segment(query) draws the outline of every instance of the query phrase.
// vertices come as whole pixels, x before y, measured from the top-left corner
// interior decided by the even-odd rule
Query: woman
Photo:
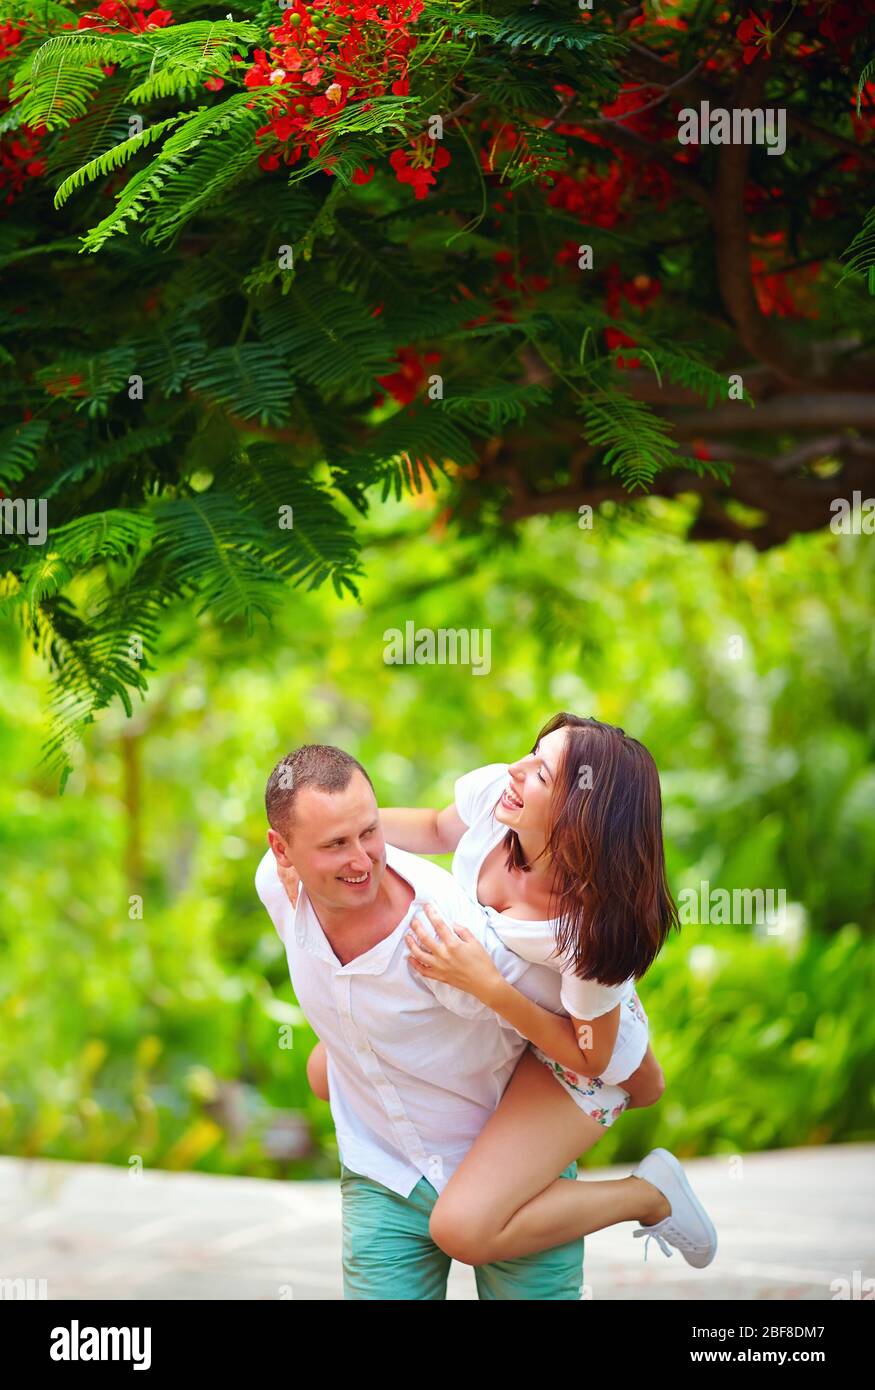
[[[541,1007],[504,980],[481,943],[463,927],[449,927],[430,906],[425,909],[436,936],[423,927],[406,938],[413,968],[477,996],[531,1040],[499,1104],[433,1207],[429,1233],[446,1254],[471,1264],[485,1264],[559,1245],[623,1220],[638,1219],[637,1235],[653,1236],[667,1255],[674,1244],[696,1268],[710,1263],[716,1251],[716,1233],[676,1158],[663,1149],[653,1150],[626,1180],[575,1182],[553,1176],[595,1144],[627,1106],[652,1104],[662,1092],[662,1073],[648,1043],[647,1019],[634,990],[678,920],[665,875],[658,773],[644,746],[613,726],[563,713],[542,728],[531,754],[508,767],[495,763],[458,779],[455,804],[440,811],[395,808],[380,812],[386,840],[408,851],[427,854],[456,850],[451,871],[511,950],[560,972],[563,1017]],[[327,1099],[324,1049],[318,1043],[307,1065],[311,1086]]]

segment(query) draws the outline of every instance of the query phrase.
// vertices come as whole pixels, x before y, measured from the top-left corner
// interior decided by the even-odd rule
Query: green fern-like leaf
[[[66,202],[71,193],[100,177],[105,177],[123,165],[134,154],[152,144],[169,130],[190,118],[195,113],[181,113],[164,119],[125,140],[105,153],[89,161],[64,180],[55,194],[55,205],[58,209]]]
[[[875,267],[875,205],[867,213],[862,226],[841,258],[847,261],[847,269],[838,282],[840,284],[851,275],[864,275],[868,273],[870,278],[870,292],[875,292],[875,287],[871,284],[872,272]]]
[[[225,102],[190,113],[183,125],[171,134],[152,163],[132,177],[118,196],[116,207],[83,238],[84,250],[97,252],[111,236],[128,231],[128,224],[139,221],[147,208],[156,212],[158,233],[152,239],[165,239],[177,230],[183,219],[217,193],[219,179],[225,184],[258,156],[248,139],[259,119],[258,112],[273,96],[260,91],[233,94]],[[213,179],[205,185],[194,187],[186,167],[192,153],[206,140],[215,141],[216,147],[210,154],[209,168]],[[222,140],[236,125],[241,128],[232,155],[230,171],[223,168]],[[178,179],[179,183],[174,192],[174,181]]]
[[[239,346],[217,349],[190,370],[189,379],[192,388],[246,420],[257,420],[264,425],[281,425],[288,419],[290,400],[295,387],[281,359],[271,348],[262,344],[245,343]]]
[[[37,465],[40,449],[48,433],[49,423],[43,419],[23,422],[0,431],[0,487],[5,491],[13,484],[18,482]]]
[[[56,551],[47,549],[41,552],[33,563],[27,566],[22,574],[20,591],[16,598],[27,607],[32,621],[37,609],[47,598],[60,592],[71,580],[71,571],[67,563]]]
[[[353,496],[375,483],[382,484],[382,495],[384,499],[392,493],[399,499],[404,493],[422,492],[425,480],[434,487],[437,472],[447,473],[447,465],[467,466],[474,461],[476,454],[470,438],[439,407],[423,405],[417,408],[400,411],[374,430],[366,448],[349,455],[336,473],[338,485]]]
[[[128,384],[130,376],[136,373],[134,354],[129,347],[118,347],[87,357],[67,356],[40,369],[36,374],[36,380],[51,394],[75,402],[76,411],[84,411],[92,418],[106,415],[110,401],[119,395]]]
[[[229,187],[248,172],[256,170],[260,151],[255,141],[255,133],[264,120],[262,112],[243,109],[235,112],[227,130],[195,151],[190,158],[170,166],[163,181],[160,201],[153,211],[144,239],[151,243],[162,244],[174,237],[181,228],[197,214],[228,191]]]
[[[81,66],[75,60],[79,55],[68,57],[60,55],[55,63],[43,67],[32,73],[29,79],[15,86],[20,93],[19,115],[21,123],[33,126],[43,125],[49,129],[63,128],[74,121],[85,117],[96,92],[106,77],[98,65]],[[106,62],[112,61],[108,56]]]
[[[654,367],[660,380],[662,373],[674,383],[682,385],[702,396],[709,408],[719,399],[728,399],[730,387],[728,375],[711,367],[695,353],[683,348],[669,348],[651,339],[639,329],[638,334],[640,342],[647,345],[638,351],[645,362]],[[745,393],[744,400],[750,405],[754,404],[749,395]],[[628,332],[632,333],[632,327],[628,325]]]
[[[106,475],[131,459],[168,443],[171,438],[170,432],[162,427],[144,427],[125,431],[124,435],[106,446],[68,464],[46,489],[44,495],[48,498],[58,495],[93,475]]]
[[[578,408],[585,418],[584,436],[595,447],[604,449],[603,462],[630,489],[646,487],[659,472],[677,463],[677,442],[671,438],[671,424],[654,413],[645,403],[617,393],[598,392],[579,402]]]
[[[549,56],[559,47],[564,47],[595,58],[604,66],[626,51],[626,44],[616,36],[594,30],[592,26],[575,19],[564,19],[553,13],[528,12],[506,16],[496,32],[496,42],[516,47],[524,46]]]
[[[250,631],[257,613],[268,617],[282,599],[282,587],[278,574],[266,562],[264,531],[254,514],[241,511],[238,501],[234,496],[210,492],[196,497],[161,500],[153,509],[156,524],[155,551],[173,570],[179,583],[194,595],[200,614],[209,611],[218,623],[242,616]]]
[[[856,93],[856,114],[860,118],[862,107],[862,94],[875,74],[875,56],[866,63],[860,74],[858,81]]]
[[[105,558],[125,558],[150,540],[154,527],[153,519],[147,514],[123,509],[109,509],[78,518],[51,532],[51,545],[60,557],[70,565],[83,568]]]
[[[461,6],[451,8],[447,6],[429,3],[423,18],[434,24],[438,30],[446,29],[450,32],[463,34],[467,37],[496,36],[503,22],[500,16],[493,16],[486,13],[465,12]]]
[[[502,427],[512,423],[523,424],[529,410],[547,404],[550,399],[549,391],[537,384],[523,385],[501,382],[461,392],[453,390],[441,402],[442,409],[453,418],[464,420],[487,433],[494,433]]]
[[[252,510],[263,526],[267,536],[276,536],[275,548],[268,552],[268,563],[278,574],[312,590],[330,578],[337,593],[359,594],[354,577],[360,572],[356,531],[328,493],[294,463],[290,449],[274,444],[253,444],[248,447],[242,460],[235,465],[231,481],[242,506]],[[287,509],[291,510],[292,526],[282,525]]]
[[[311,273],[305,280],[296,280],[287,293],[259,314],[260,336],[288,365],[293,375],[311,383],[325,392],[347,391],[362,394],[373,389],[375,376],[391,371],[392,349],[384,328],[354,295],[342,292]]]
[[[188,318],[167,319],[162,317],[158,319],[148,334],[133,336],[127,340],[127,345],[133,352],[138,371],[150,387],[156,387],[164,397],[179,393],[186,383],[201,366],[209,353],[198,322]]]

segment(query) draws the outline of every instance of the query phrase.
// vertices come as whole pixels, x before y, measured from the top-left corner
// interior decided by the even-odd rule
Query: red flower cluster
[[[39,177],[46,172],[46,160],[40,156],[40,144],[46,127],[31,128],[27,126],[22,126],[0,139],[0,194],[4,194],[4,201],[9,205],[22,192],[28,180]],[[0,24],[0,60],[9,56],[21,41],[23,34],[22,25]],[[0,100],[0,111],[7,109],[11,103]]]
[[[530,302],[533,296],[546,292],[551,287],[549,278],[538,272],[528,273],[528,258],[522,254],[517,261],[510,250],[500,250],[494,254],[493,260],[498,269],[497,282],[489,286],[487,290],[497,311],[496,318],[502,322],[514,322],[519,301]],[[513,301],[501,292],[501,287],[507,288],[515,297]]]
[[[78,18],[77,30],[94,29],[109,33],[116,25],[132,32],[144,32],[166,27],[172,23],[173,15],[170,10],[155,8],[158,0],[131,0],[130,4],[123,0],[103,0],[96,10],[87,12]],[[100,21],[111,21],[104,24]]]
[[[5,203],[12,203],[23,190],[27,180],[42,176],[46,169],[46,160],[40,154],[40,143],[45,130],[45,126],[34,129],[24,126],[11,136],[0,139],[0,191],[6,190]]]
[[[792,269],[775,269],[774,261],[787,240],[783,230],[753,239],[763,250],[763,254],[751,253],[750,263],[753,286],[760,312],[768,317],[809,318],[817,316],[817,307],[810,293],[810,286],[817,280],[821,266],[819,262]]]
[[[423,11],[423,0],[296,0],[279,24],[269,29],[273,42],[270,50],[255,49],[254,62],[246,74],[245,83],[250,88],[275,87],[278,96],[267,123],[257,133],[257,139],[274,136],[275,146],[258,161],[268,170],[277,168],[281,160],[289,165],[297,162],[305,150],[311,159],[317,158],[328,136],[328,129],[313,129],[313,120],[333,115],[351,103],[362,103],[365,110],[369,100],[390,91],[397,96],[408,94],[408,59],[417,42],[408,29]]]
[[[616,151],[594,128],[560,123],[556,128],[557,134],[575,135],[611,151],[611,162],[606,168],[594,170],[582,165],[574,174],[565,173],[554,177],[547,199],[550,206],[560,207],[590,225],[611,229],[626,217],[626,207],[641,197],[653,200],[661,209],[665,206],[673,190],[671,174],[664,166],[638,158],[625,151]],[[624,116],[623,127],[656,142],[676,135],[677,125],[661,107],[635,114],[658,94],[652,89],[642,88],[635,91],[622,90],[614,101],[602,108],[602,115],[613,120]],[[561,96],[570,94],[571,89],[559,85],[556,92]]]
[[[868,29],[868,17],[875,13],[874,0],[811,0],[801,7],[801,13],[808,20],[817,20],[817,34],[831,49],[836,50],[842,63],[846,64],[851,60],[854,41]],[[736,37],[743,46],[743,61],[746,66],[752,63],[760,56],[770,58],[772,54],[772,44],[779,31],[789,19],[774,27],[771,11],[761,17],[752,10],[737,26]],[[793,43],[793,56],[806,61],[816,51],[809,43],[795,39]]]
[[[803,13],[808,17],[819,17],[818,34],[837,50],[841,61],[846,64],[851,60],[854,39],[866,31],[870,21],[866,17],[875,14],[875,3],[871,0],[828,0],[827,4],[810,3],[805,7]]]
[[[395,356],[400,365],[397,372],[376,379],[387,390],[399,404],[406,405],[414,400],[426,378],[426,366],[440,361],[440,354],[436,352],[425,353],[421,358],[413,347],[402,347],[396,351]],[[384,397],[380,396],[375,403],[380,405]]]
[[[606,269],[606,298],[605,305],[607,312],[613,316],[618,316],[624,312],[623,301],[643,313],[661,293],[661,282],[642,272],[627,280],[622,279],[620,267],[615,263]],[[611,351],[621,347],[635,347],[635,340],[618,328],[608,327],[605,331],[606,344]],[[617,355],[616,366],[623,368],[637,368],[640,364],[640,358]]]
[[[44,126],[34,128],[23,125],[10,135],[0,138],[0,194],[5,193],[4,202],[11,203],[22,192],[28,180],[42,176],[46,169],[46,161],[40,154],[41,141],[47,131]],[[144,32],[166,27],[173,21],[171,10],[156,8],[157,0],[103,0],[95,11],[89,11],[79,16],[76,25],[77,30],[93,29],[109,33],[120,27],[132,32]],[[20,43],[23,36],[23,25],[0,24],[0,61]],[[15,99],[11,102],[0,101],[0,110],[6,109]],[[72,22],[61,27],[72,28]]]
[[[22,27],[4,23],[0,23],[0,60],[5,59],[20,42],[23,36],[23,31]]]

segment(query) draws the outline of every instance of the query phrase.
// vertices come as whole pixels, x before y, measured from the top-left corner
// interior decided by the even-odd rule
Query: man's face
[[[293,818],[287,840],[271,829],[268,838],[279,862],[293,864],[311,900],[336,910],[364,906],[375,901],[386,867],[386,848],[373,789],[359,771],[355,769],[346,790],[331,793],[320,791],[311,786],[302,787],[295,798]]]

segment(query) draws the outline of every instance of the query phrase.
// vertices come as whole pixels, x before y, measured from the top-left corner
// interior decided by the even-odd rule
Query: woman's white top
[[[619,985],[605,985],[595,980],[583,980],[574,973],[572,960],[559,956],[555,936],[557,920],[533,921],[514,918],[479,902],[477,889],[480,871],[487,854],[506,835],[508,827],[494,818],[493,809],[509,782],[508,765],[497,763],[476,769],[459,778],[455,784],[455,804],[459,815],[468,828],[459,841],[452,863],[452,873],[466,894],[488,915],[494,930],[507,947],[527,960],[548,966],[561,974],[561,1004],[568,1014],[580,1020],[591,1021],[609,1012],[619,1004],[629,1003],[630,1007],[621,1009],[617,1039],[609,1066],[601,1075],[605,1081],[618,1081],[626,1078],[639,1064],[647,1047],[647,1028],[631,1004],[635,997],[634,975]]]

